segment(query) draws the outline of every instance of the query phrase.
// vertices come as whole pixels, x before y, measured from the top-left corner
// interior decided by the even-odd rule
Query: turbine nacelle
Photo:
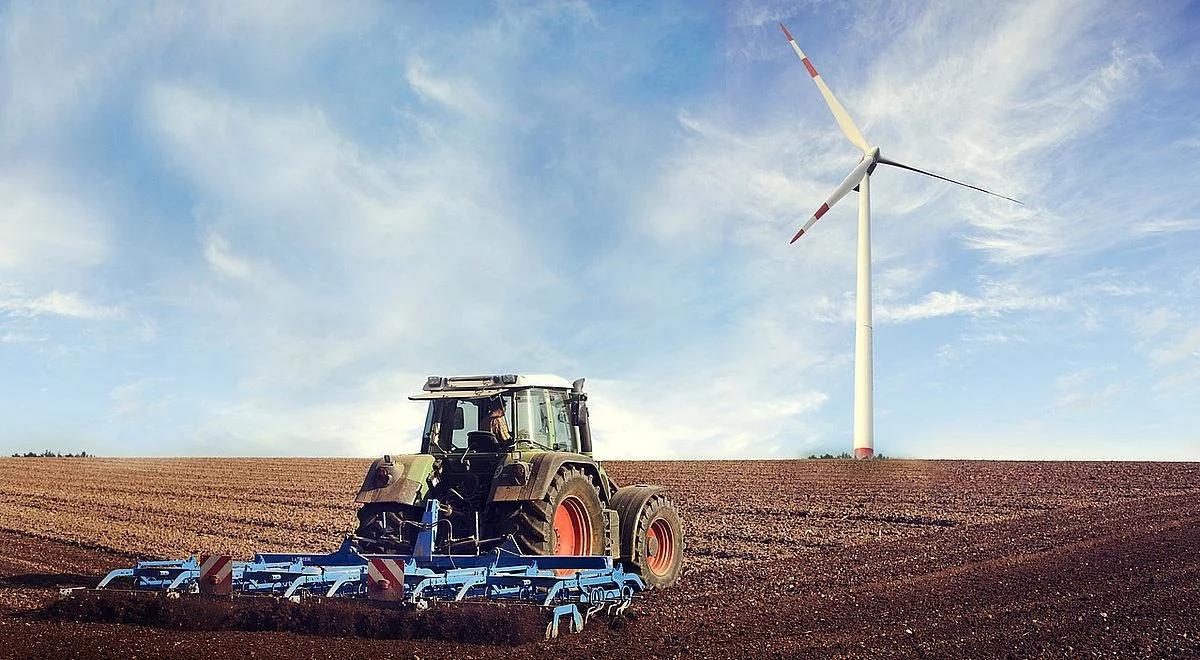
[[[880,148],[877,146],[871,149],[864,157],[864,158],[872,160],[872,164],[868,168],[866,174],[869,175],[873,173],[881,158]]]

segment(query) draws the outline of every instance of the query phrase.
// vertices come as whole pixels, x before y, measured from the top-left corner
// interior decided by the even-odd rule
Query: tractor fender
[[[354,502],[361,503],[375,503],[380,502],[416,505],[423,500],[429,488],[429,479],[434,469],[435,456],[427,454],[393,456],[387,455],[372,462]]]
[[[544,452],[536,455],[527,463],[511,463],[502,467],[493,481],[490,500],[494,502],[510,502],[536,500],[543,498],[549,490],[550,484],[561,467],[568,464],[578,467],[591,476],[600,488],[601,501],[605,501],[607,493],[594,459],[582,454],[566,452]]]
[[[621,487],[613,495],[608,504],[608,508],[616,511],[618,515],[620,528],[621,550],[623,555],[621,559],[629,560],[634,545],[631,541],[636,531],[635,527],[643,508],[653,496],[665,492],[666,488],[661,486],[641,484]]]

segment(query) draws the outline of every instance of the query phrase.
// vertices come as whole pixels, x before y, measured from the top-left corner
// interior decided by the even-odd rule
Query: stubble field
[[[580,635],[528,645],[526,654],[562,657],[682,656],[1047,655],[1075,657],[1096,653],[1163,656],[1200,653],[1200,467],[1194,464],[909,461],[608,462],[609,474],[620,483],[649,482],[667,485],[684,516],[687,550],[684,578],[677,588],[641,599],[621,628],[593,626]],[[321,459],[0,459],[0,654],[77,656],[110,655],[239,656],[252,649],[259,655],[410,657],[503,657],[514,651],[506,647],[243,632],[200,633],[108,625],[32,620],[27,614],[52,598],[56,585],[83,583],[134,558],[178,558],[201,550],[227,552],[246,558],[258,550],[331,550],[354,525],[353,497],[369,461]]]

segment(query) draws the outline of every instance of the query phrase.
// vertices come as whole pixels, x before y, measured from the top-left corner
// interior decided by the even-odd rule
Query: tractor
[[[584,379],[571,382],[553,375],[429,376],[420,393],[408,398],[429,402],[418,454],[383,456],[372,463],[356,496],[358,524],[351,541],[362,554],[412,554],[428,502],[436,501],[438,510],[435,552],[448,555],[477,555],[515,546],[524,555],[607,555],[641,577],[648,589],[671,586],[679,579],[684,538],[679,513],[662,486],[646,485],[618,486],[594,458]]]

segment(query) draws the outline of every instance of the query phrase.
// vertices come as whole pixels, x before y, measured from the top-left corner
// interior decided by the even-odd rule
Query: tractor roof
[[[430,376],[427,380],[422,393],[408,397],[412,400],[418,400],[491,396],[505,391],[533,387],[560,390],[572,390],[572,383],[564,378],[547,374],[518,375],[508,374],[506,375],[474,376],[454,376],[450,377]]]

